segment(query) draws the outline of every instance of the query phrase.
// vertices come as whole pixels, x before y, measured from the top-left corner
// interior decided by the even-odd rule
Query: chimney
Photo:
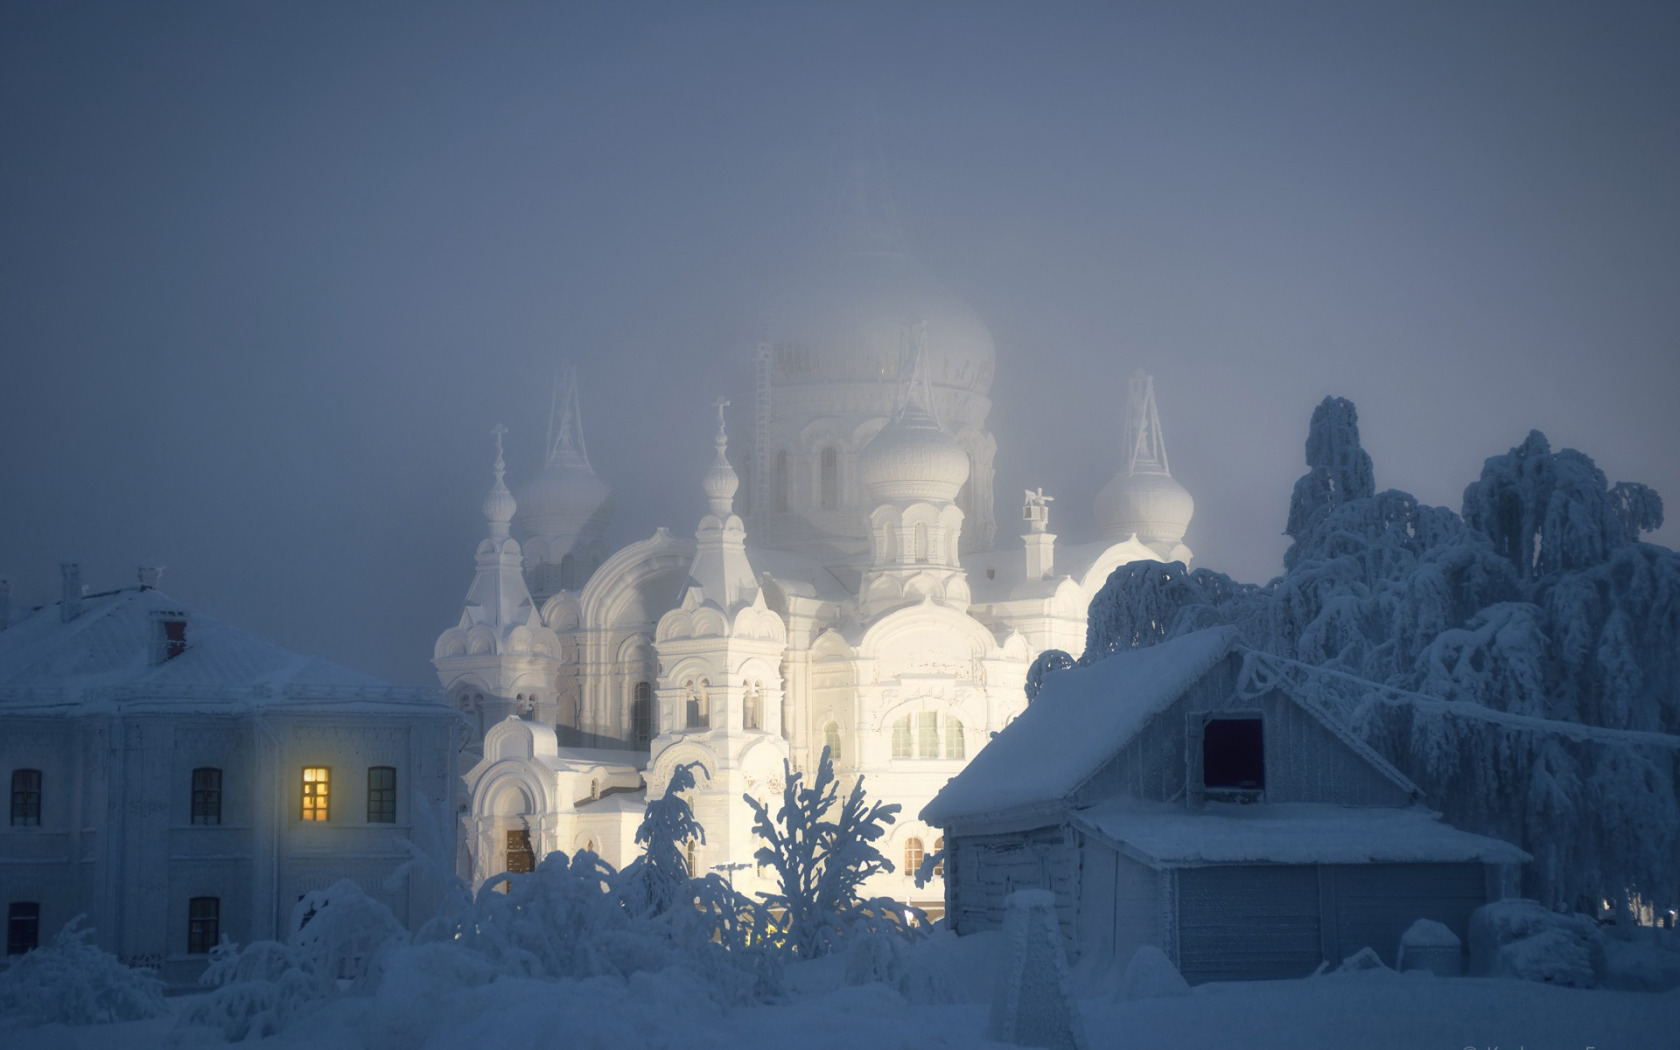
[[[84,591],[81,576],[81,566],[78,561],[61,561],[62,592],[61,597],[61,620],[66,623],[76,618],[82,611],[81,603]]]
[[[9,625],[11,612],[10,608],[11,590],[12,584],[10,578],[0,577],[0,630],[5,630]]]
[[[140,565],[137,572],[139,585],[142,590],[154,590],[158,588],[161,579],[161,575],[165,567],[160,565]]]

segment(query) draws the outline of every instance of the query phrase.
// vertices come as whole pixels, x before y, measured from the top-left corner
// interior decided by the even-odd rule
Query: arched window
[[[759,701],[751,680],[744,680],[742,684],[743,694],[743,729],[758,729],[760,716]]]
[[[916,716],[917,758],[937,758],[939,754],[938,739],[938,715],[934,712],[918,712]]]
[[[189,900],[189,922],[187,950],[189,954],[206,954],[219,943],[219,897],[196,897]]]
[[[820,452],[820,510],[834,510],[839,508],[839,488],[838,451],[832,447],[827,447]]]
[[[935,865],[933,871],[934,878],[943,878],[945,866],[944,859],[940,859]],[[945,849],[945,840],[942,836],[937,838],[933,848],[937,854]]]
[[[774,464],[774,490],[772,508],[777,512],[785,512],[789,509],[790,493],[790,481],[789,454],[785,449],[777,452]]]
[[[926,523],[916,523],[914,533],[914,560],[918,563],[925,563],[929,561],[929,535]]]
[[[835,765],[840,765],[842,754],[840,728],[836,722],[830,721],[824,726],[824,735],[825,747],[829,753],[830,761]]]
[[[572,590],[577,587],[576,574],[576,562],[573,554],[567,553],[561,557],[559,573],[561,589]]]
[[[923,842],[919,837],[912,837],[905,840],[904,853],[904,871],[907,877],[913,877],[921,865],[925,854]]]
[[[697,867],[697,848],[695,839],[691,838],[685,842],[684,855],[689,876],[694,878]]]
[[[946,717],[945,722],[945,752],[944,757],[948,759],[965,759],[965,742],[962,722],[954,718]]]
[[[638,749],[646,749],[650,746],[651,736],[651,683],[641,680],[634,685],[631,715],[633,745]]]
[[[892,758],[907,758],[912,756],[912,737],[910,725],[910,717],[907,715],[894,722],[892,740]]]
[[[692,679],[684,684],[685,694],[686,726],[691,729],[704,727],[700,695],[695,683]]]

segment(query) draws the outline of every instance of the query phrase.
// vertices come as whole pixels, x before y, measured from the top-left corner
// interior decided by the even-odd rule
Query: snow
[[[920,812],[923,822],[948,827],[959,821],[1054,804],[1075,790],[1150,720],[1233,649],[1239,636],[1233,628],[1198,633],[1145,649],[1119,654],[1099,662],[1046,675],[1043,688],[1026,710],[1007,726]]]
[[[958,1003],[916,1004],[884,985],[845,986],[832,966],[827,980],[776,1004],[732,1009],[713,1006],[679,973],[637,973],[630,980],[546,981],[504,978],[441,994],[437,985],[402,977],[372,1000],[340,999],[256,1045],[269,1050],[437,1050],[473,1046],[524,1048],[558,1044],[588,1050],[623,1050],[628,1047],[736,1050],[855,1050],[859,1048],[996,1048],[1004,1045],[985,1038],[991,985],[969,986]],[[1357,1046],[1370,1050],[1415,1050],[1420,1047],[1604,1048],[1651,1050],[1669,1047],[1680,1018],[1680,994],[1573,989],[1501,978],[1452,978],[1379,970],[1296,980],[1202,985],[1181,996],[1081,1000],[1078,1007],[1091,1050],[1183,1050],[1187,1047],[1242,1047],[1246,1050],[1294,1050],[1309,1046]],[[22,1031],[0,1029],[2,1050],[159,1050],[226,1045],[207,1030],[177,1029],[172,1016],[153,1020],[86,1027],[53,1025]],[[995,937],[950,938],[950,943],[985,941],[997,952],[1003,943]],[[794,968],[821,970],[828,959]]]
[[[1439,814],[1420,807],[1394,809],[1298,803],[1250,805],[1212,802],[1197,810],[1140,803],[1107,803],[1075,812],[1075,824],[1108,840],[1132,857],[1157,868],[1215,864],[1262,862],[1296,864],[1427,863],[1519,863],[1532,858],[1506,842],[1459,830],[1441,822]]]
[[[1402,934],[1397,955],[1396,969],[1404,971],[1424,970],[1443,977],[1457,976],[1462,970],[1462,942],[1450,928],[1434,920],[1419,918]]]
[[[1055,895],[1049,890],[1030,889],[1013,892],[1005,900],[1004,938],[1007,958],[990,1011],[988,1034],[999,1042],[1057,1050],[1084,1050],[1086,1041],[1082,1018],[1070,990],[1068,969],[1055,913]]]
[[[1171,961],[1159,947],[1152,945],[1142,945],[1135,951],[1124,972],[1114,997],[1121,1001],[1134,1001],[1139,999],[1177,997],[1191,995],[1191,988]]]

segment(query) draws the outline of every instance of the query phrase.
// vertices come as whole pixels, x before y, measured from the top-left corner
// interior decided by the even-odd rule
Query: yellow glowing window
[[[329,817],[329,802],[330,770],[326,767],[304,767],[303,775],[302,820],[307,821],[327,821]]]

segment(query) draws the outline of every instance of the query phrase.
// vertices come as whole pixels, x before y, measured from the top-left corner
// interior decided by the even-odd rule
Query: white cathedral
[[[689,848],[694,872],[726,871],[740,890],[767,889],[751,860],[757,845],[743,794],[769,801],[783,789],[784,763],[811,772],[827,747],[843,780],[864,775],[868,794],[904,807],[883,850],[896,867],[868,889],[938,907],[942,885],[916,890],[911,877],[923,855],[942,844],[914,815],[1026,703],[1022,684],[1038,652],[1083,647],[1088,604],[1114,567],[1136,560],[1185,560],[1192,498],[1170,475],[1149,377],[1134,376],[1113,479],[1094,497],[1100,540],[1061,547],[1048,528],[1049,496],[1026,493],[1023,535],[995,545],[993,438],[987,427],[996,348],[984,323],[906,251],[886,203],[854,172],[825,258],[772,310],[769,337],[759,346],[748,439],[726,433],[723,400],[718,401],[715,459],[699,482],[709,508],[690,537],[662,529],[609,555],[601,543],[613,500],[586,455],[575,371],[559,384],[546,463],[510,492],[498,432],[495,479],[483,508],[488,527],[461,619],[438,637],[433,658],[447,699],[472,718],[458,863],[474,884],[502,870],[526,870],[548,852],[591,849],[620,867],[639,853],[633,838],[648,799],[660,797],[678,764],[697,763],[693,808],[707,835]]]

